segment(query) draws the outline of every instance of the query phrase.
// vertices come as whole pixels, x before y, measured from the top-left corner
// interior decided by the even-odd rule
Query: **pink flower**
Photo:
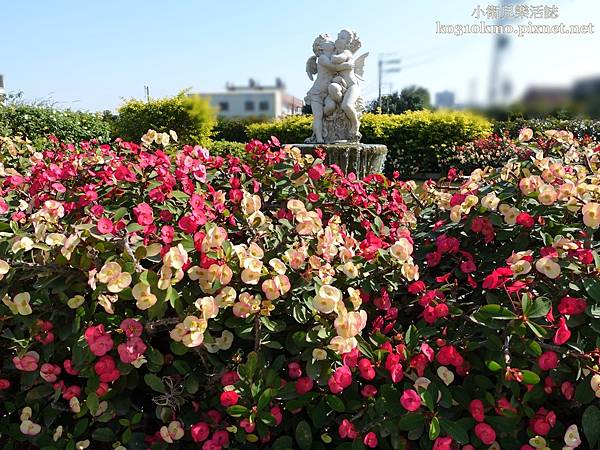
[[[69,359],[67,359],[63,362],[63,366],[65,370],[65,372],[69,374],[70,375],[75,375],[75,376],[79,374],[79,371],[74,369],[72,363],[73,362]]]
[[[337,394],[341,392],[352,384],[352,375],[350,369],[345,365],[338,368],[331,376],[328,381],[328,385],[332,393]]]
[[[120,372],[116,366],[114,359],[108,355],[103,355],[94,365],[94,369],[96,373],[99,377],[101,382],[109,383],[116,380],[121,376]]]
[[[125,334],[128,338],[141,336],[143,329],[143,327],[140,322],[134,319],[128,318],[122,321],[119,327]]]
[[[474,431],[477,437],[481,440],[483,444],[487,445],[491,445],[496,439],[496,434],[493,428],[489,425],[485,423],[478,423],[475,427]]]
[[[6,390],[10,388],[10,381],[7,379],[1,378],[0,381],[0,390]]]
[[[361,395],[365,397],[374,397],[377,393],[378,391],[376,387],[372,385],[366,385],[362,388],[361,393]]]
[[[92,353],[97,356],[103,356],[113,348],[113,341],[110,335],[104,331],[104,325],[100,324],[101,325],[91,326],[86,329],[84,333],[84,336]]]
[[[367,380],[371,380],[375,378],[376,373],[371,361],[366,358],[363,358],[358,361],[358,369],[360,374],[363,379]]]
[[[275,418],[275,420],[276,426],[280,425],[283,420],[283,413],[280,407],[278,406],[273,406],[270,410],[271,415]]]
[[[389,370],[391,378],[394,383],[398,383],[399,382],[403,379],[404,375],[403,368],[402,364],[397,363],[399,364],[394,364]]]
[[[302,376],[302,370],[300,364],[297,362],[290,362],[288,365],[288,373],[290,378],[292,379],[296,379]]]
[[[341,423],[338,428],[338,433],[341,439],[354,439],[359,435],[355,428],[352,422],[347,419],[343,419]]]
[[[40,358],[38,353],[34,351],[29,351],[22,357],[15,356],[13,359],[13,362],[17,370],[23,371],[30,372],[36,371],[38,367],[38,363]]]
[[[234,385],[240,379],[238,374],[234,371],[229,371],[224,373],[221,377],[220,381],[223,386]]]
[[[131,337],[126,343],[118,344],[118,351],[121,361],[126,364],[129,364],[135,361],[143,355],[147,348],[147,347],[140,337]]]
[[[412,412],[418,410],[421,405],[421,400],[419,394],[415,390],[411,389],[405,389],[400,399],[400,403],[405,409]]]
[[[153,214],[152,207],[146,203],[141,203],[133,209],[138,224],[143,226],[147,226],[152,224],[154,220]]]
[[[376,435],[374,432],[370,432],[365,435],[365,436],[363,440],[364,445],[370,448],[376,448],[378,444],[378,440]]]
[[[438,437],[435,442],[433,448],[433,450],[451,450],[453,441],[451,437]]]
[[[103,217],[98,220],[97,225],[98,231],[102,234],[108,234],[113,232],[114,228],[114,226],[111,220],[107,218]]]
[[[41,378],[48,382],[53,383],[58,379],[58,375],[62,372],[60,366],[53,364],[47,363],[43,363],[40,369],[40,374]]]
[[[558,357],[556,353],[552,351],[547,351],[540,355],[538,359],[538,364],[541,370],[550,370],[555,369],[558,365]]]
[[[485,420],[484,407],[483,403],[480,399],[475,399],[470,402],[469,409],[472,416],[477,422],[482,422]]]
[[[557,345],[563,345],[569,340],[571,336],[571,332],[568,328],[566,323],[566,319],[564,317],[560,317],[559,322],[559,326],[553,338],[553,342]]]
[[[62,395],[63,399],[67,400],[68,401],[75,397],[79,398],[81,394],[81,389],[79,386],[73,385],[66,388],[67,389],[63,388],[63,391]]]
[[[210,429],[208,424],[204,422],[199,422],[191,426],[191,434],[193,441],[197,443],[205,441],[208,437],[210,433]]]

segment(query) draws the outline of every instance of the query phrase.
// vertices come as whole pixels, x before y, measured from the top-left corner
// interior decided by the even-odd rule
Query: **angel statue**
[[[308,59],[306,67],[308,75],[312,82],[315,73],[317,76],[305,99],[306,103],[311,105],[313,116],[313,135],[305,141],[312,143],[329,143],[339,141],[358,141],[360,137],[359,129],[360,123],[360,115],[363,109],[358,82],[363,79],[364,63],[368,52],[355,59],[354,55],[361,45],[356,33],[350,30],[344,29],[339,33],[335,42],[326,34],[318,35],[313,44],[313,50],[314,56]]]

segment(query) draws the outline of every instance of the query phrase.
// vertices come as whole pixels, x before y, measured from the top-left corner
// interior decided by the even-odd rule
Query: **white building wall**
[[[210,99],[211,105],[217,109],[219,115],[225,117],[236,117],[263,116],[272,118],[280,116],[282,111],[281,102],[281,93],[277,91],[254,92],[235,91],[231,92],[210,94],[200,94]],[[252,108],[248,107],[252,104]]]

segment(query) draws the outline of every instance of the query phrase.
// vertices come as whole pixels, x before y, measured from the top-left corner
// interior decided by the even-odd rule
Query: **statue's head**
[[[350,50],[353,54],[361,47],[361,42],[356,32],[350,29],[342,29],[338,34],[335,43],[335,47],[336,51],[341,52],[345,50]]]
[[[327,34],[320,34],[313,43],[313,52],[317,57],[324,53],[329,52],[333,52],[334,48],[334,43],[331,37]]]

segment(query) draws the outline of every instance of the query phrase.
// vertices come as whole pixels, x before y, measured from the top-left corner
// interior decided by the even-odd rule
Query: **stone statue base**
[[[342,171],[346,174],[353,172],[360,178],[373,173],[380,173],[383,171],[385,160],[387,153],[387,146],[379,144],[367,144],[352,142],[339,142],[328,144],[290,144],[300,149],[303,154],[310,154],[314,155],[314,148],[320,148],[326,151],[328,164],[334,164],[340,167]]]

